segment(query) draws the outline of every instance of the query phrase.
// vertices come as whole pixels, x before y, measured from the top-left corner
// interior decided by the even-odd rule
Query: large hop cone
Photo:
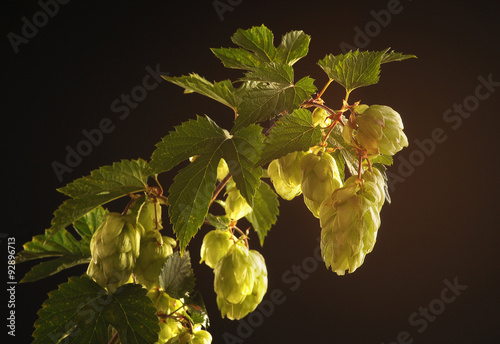
[[[226,255],[229,249],[234,243],[232,239],[232,234],[227,230],[216,229],[209,232],[204,236],[200,251],[200,263],[204,262],[213,269],[216,265],[220,259]]]
[[[242,242],[238,242],[231,246],[226,256],[221,259],[217,264],[214,270],[214,289],[217,295],[217,303],[223,317],[233,320],[242,318],[255,309],[260,303],[267,290],[268,281],[267,278],[267,270],[264,259],[261,254],[254,250],[249,250]]]
[[[377,154],[393,155],[400,151],[403,147],[408,147],[408,141],[406,136],[403,131],[404,127],[401,117],[397,112],[390,107],[382,105],[372,105],[367,108],[359,115],[355,117],[355,123],[356,129],[352,131],[353,136],[358,144],[367,151],[368,155],[379,155]]]
[[[159,276],[166,258],[173,253],[173,247],[175,247],[176,243],[175,239],[167,236],[163,236],[157,231],[150,231],[145,233],[141,239],[140,249],[140,253],[135,265],[133,272],[138,282],[142,284],[148,289],[159,285]]]
[[[237,188],[235,183],[233,181],[229,181],[226,187],[225,211],[227,216],[232,220],[238,220],[246,216],[252,211],[252,207],[250,206]]]
[[[290,200],[302,193],[301,187],[302,171],[300,167],[301,159],[308,153],[299,151],[290,153],[278,159],[272,160],[268,167],[268,174],[277,193],[285,200]]]
[[[135,219],[130,215],[122,215],[118,213],[109,213],[103,222],[95,232],[92,237],[90,245],[91,249],[91,261],[88,267],[87,274],[92,277],[102,286],[107,288],[113,292],[121,285],[128,282],[131,276],[135,263],[140,251],[140,231],[137,227],[141,225],[136,223]]]
[[[305,204],[315,217],[319,217],[319,209],[323,201],[331,195],[334,191],[342,186],[342,182],[338,168],[334,159],[330,154],[323,152],[318,155],[314,153],[307,154],[301,161],[302,176],[301,187]]]
[[[326,266],[339,275],[344,275],[347,270],[351,273],[361,266],[366,255],[371,252],[375,244],[377,232],[380,225],[379,208],[380,199],[373,195],[372,191],[379,193],[379,190],[362,188],[362,183],[354,176],[348,179],[343,187],[335,191],[330,199],[323,203],[320,210],[321,240],[321,253]]]

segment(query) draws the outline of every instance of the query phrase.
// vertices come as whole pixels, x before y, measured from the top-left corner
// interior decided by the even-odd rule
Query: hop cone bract
[[[330,199],[323,203],[320,210],[321,240],[321,253],[326,266],[339,275],[344,275],[347,270],[351,273],[361,266],[366,255],[371,252],[375,244],[377,232],[380,225],[379,209],[380,199],[372,194],[373,190],[378,193],[379,191],[366,187],[363,191],[361,182],[357,180],[357,176],[353,176],[346,180],[344,186],[333,193]]]
[[[271,162],[268,167],[268,173],[276,191],[283,199],[290,200],[302,193],[301,186],[302,172],[300,165],[301,159],[308,153],[300,151],[293,152],[272,161]]]
[[[217,303],[222,316],[233,320],[242,318],[255,309],[261,301],[267,290],[268,281],[267,278],[267,270],[264,259],[260,253],[254,250],[249,250],[242,241],[231,246],[226,256],[221,259],[217,264],[214,270],[214,289],[217,295]]]
[[[323,201],[331,195],[334,191],[342,186],[342,182],[338,168],[334,159],[330,154],[323,152],[318,155],[314,153],[307,154],[301,161],[302,176],[301,187],[305,204],[315,217],[319,217],[319,209]]]
[[[141,230],[136,227],[140,226],[131,215],[123,215],[111,212],[106,217],[103,222],[95,232],[92,237],[90,245],[92,258],[87,270],[87,274],[92,277],[102,286],[107,288],[113,292],[121,285],[125,283],[130,279],[135,263],[140,251],[140,234]]]
[[[204,236],[200,251],[200,263],[204,262],[213,269],[216,265],[220,259],[226,255],[229,249],[234,243],[232,239],[232,234],[227,230],[216,229],[209,232]]]
[[[226,190],[225,211],[227,216],[232,220],[238,220],[246,216],[252,211],[252,207],[250,206],[237,188],[235,183],[230,180],[226,186]]]

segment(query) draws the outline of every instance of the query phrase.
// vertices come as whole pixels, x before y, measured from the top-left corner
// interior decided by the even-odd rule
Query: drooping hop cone
[[[155,230],[158,231],[162,229],[162,210],[160,202],[156,201],[148,200],[142,205],[138,218],[138,221],[143,227],[146,233],[147,232]]]
[[[200,251],[200,263],[203,262],[213,269],[222,257],[226,255],[229,249],[234,243],[232,239],[232,234],[227,230],[216,229],[209,232],[204,236]]]
[[[380,199],[373,195],[369,188],[362,189],[361,184],[357,179],[357,175],[347,179],[344,186],[333,193],[331,199],[324,202],[320,210],[321,240],[320,244],[322,256],[326,266],[339,275],[344,275],[347,270],[351,274],[362,264],[366,255],[371,252],[375,244],[378,228],[380,227],[379,206]]]
[[[385,201],[385,179],[381,172],[376,168],[372,168],[372,171],[368,170],[364,171],[362,175],[364,192],[363,193],[364,197],[368,198],[373,202],[377,204],[377,208],[379,213]]]
[[[214,270],[214,289],[217,295],[217,303],[222,316],[232,320],[241,319],[256,308],[260,303],[267,290],[268,281],[267,276],[267,270],[264,259],[260,253],[254,250],[249,250],[242,242],[238,242],[231,246],[227,254],[217,264]]]
[[[159,231],[154,230],[145,233],[141,240],[140,249],[140,253],[137,259],[133,272],[138,282],[142,284],[148,289],[159,285],[159,276],[166,258],[173,253],[173,247],[175,247],[176,243],[175,239],[167,236],[162,236]]]
[[[404,127],[401,117],[398,113],[389,106],[379,105],[372,105],[367,108],[358,116],[356,116],[355,122],[357,129],[353,131],[353,135],[360,146],[367,150],[368,155],[376,155],[380,154],[389,155],[394,155],[402,149],[408,146],[408,139],[403,131]]]
[[[272,160],[268,167],[268,173],[276,191],[283,199],[290,200],[302,193],[301,187],[302,171],[300,167],[301,159],[308,153],[299,151],[290,153],[278,159]]]
[[[312,117],[313,125],[316,126],[325,126],[329,124],[330,124],[330,120],[327,117],[329,116],[328,112],[321,108],[317,107],[312,113]]]
[[[230,181],[226,186],[226,190],[225,211],[227,216],[232,220],[238,220],[246,216],[252,211],[252,207],[250,206],[237,188],[234,182]]]
[[[323,201],[330,196],[334,191],[342,186],[342,182],[338,168],[334,158],[329,154],[324,152],[319,154],[311,153],[307,154],[301,161],[302,176],[301,187],[305,204],[315,217],[319,217],[319,209]]]
[[[134,217],[130,215],[123,215],[111,212],[107,216],[103,222],[95,232],[92,237],[90,245],[91,249],[91,261],[88,267],[87,274],[92,277],[100,285],[113,291],[121,285],[127,282],[130,278],[137,258],[140,252],[140,236],[141,230],[136,227],[141,225],[137,224]]]

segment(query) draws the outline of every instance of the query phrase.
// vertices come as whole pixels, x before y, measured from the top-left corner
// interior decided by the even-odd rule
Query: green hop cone
[[[207,265],[213,269],[216,265],[220,259],[226,255],[229,249],[234,243],[232,239],[232,234],[227,230],[216,229],[209,232],[204,236],[200,251],[200,263],[203,262]]]
[[[159,231],[153,230],[145,233],[141,240],[139,257],[137,259],[133,272],[138,282],[142,284],[148,289],[159,285],[159,276],[166,258],[173,253],[173,247],[175,247],[176,243],[175,239],[167,236],[162,236]]]
[[[385,179],[380,170],[376,168],[372,168],[372,171],[368,170],[364,171],[362,175],[364,192],[363,193],[364,197],[368,198],[373,202],[377,204],[378,211],[380,212],[383,205],[385,201]]]
[[[314,126],[325,126],[330,124],[330,120],[328,119],[329,113],[323,109],[318,107],[316,107],[312,113],[312,121]]]
[[[182,312],[182,301],[172,298],[160,288],[154,287],[148,291],[147,295],[156,307],[159,320],[160,330],[158,344],[162,344],[180,333],[183,328],[182,324],[172,317],[168,317]]]
[[[196,328],[191,331],[188,329],[183,330],[174,337],[167,341],[165,344],[209,344],[212,342],[212,338],[211,334],[207,331],[203,330],[199,328]]]
[[[342,182],[338,168],[334,158],[329,154],[324,152],[319,154],[311,153],[307,154],[301,161],[302,176],[301,187],[305,204],[315,217],[319,217],[319,209],[323,201],[331,195],[334,191],[342,186]]]
[[[106,217],[102,223],[93,235],[90,243],[91,253],[91,260],[86,273],[93,278],[97,283],[113,292],[121,285],[126,283],[130,280],[136,260],[140,252],[140,234],[143,229],[138,229],[141,225],[136,223],[135,219],[130,215],[123,215],[111,212]]]
[[[367,186],[364,190],[361,183],[355,175],[345,181],[344,187],[335,191],[329,199],[323,203],[320,209],[321,241],[320,245],[323,260],[328,268],[340,275],[344,275],[347,270],[351,273],[361,266],[366,255],[371,252],[375,244],[377,232],[380,226],[379,205],[375,196],[371,195]]]
[[[408,140],[403,131],[404,127],[401,117],[398,113],[389,106],[377,105],[372,105],[365,109],[361,115],[355,117],[355,123],[358,128],[352,132],[358,144],[366,150],[368,155],[376,155],[380,154],[389,155],[394,155],[402,149],[408,146]]]
[[[178,335],[182,328],[182,326],[179,322],[172,318],[168,318],[159,322],[160,330],[158,334],[158,340],[155,344],[162,344]]]
[[[232,220],[238,220],[244,217],[249,214],[252,210],[252,208],[247,202],[240,192],[236,187],[236,185],[233,181],[229,181],[226,187],[226,196],[224,208],[227,216]]]
[[[260,253],[254,250],[249,250],[242,241],[231,246],[226,256],[221,259],[217,264],[214,270],[214,289],[217,295],[217,303],[222,316],[232,320],[241,319],[256,308],[260,303],[267,290],[268,281],[267,278],[267,270],[264,259]]]
[[[138,222],[143,226],[145,232],[153,231],[154,230],[158,231],[162,229],[162,225],[161,221],[162,217],[162,210],[160,202],[151,200],[146,200],[142,206],[140,210],[138,218]]]
[[[225,160],[223,159],[222,158],[219,162],[217,169],[217,179],[220,181],[224,179],[229,173],[229,169],[227,164]]]
[[[300,160],[308,153],[300,151],[296,151],[288,154],[278,159],[272,160],[268,167],[268,174],[278,195],[286,200],[290,200],[302,193],[301,187],[302,171],[300,167]]]

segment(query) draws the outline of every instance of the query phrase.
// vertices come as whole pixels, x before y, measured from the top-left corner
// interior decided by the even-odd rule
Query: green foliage
[[[31,268],[21,282],[33,282],[79,264],[100,265],[101,270],[91,269],[80,277],[72,277],[49,295],[38,314],[33,335],[36,343],[58,342],[68,337],[71,343],[144,343],[211,342],[208,313],[200,291],[195,290],[195,277],[190,258],[191,240],[208,226],[212,232],[223,233],[223,244],[206,234],[201,250],[202,262],[209,258],[209,267],[214,269],[214,283],[220,315],[232,319],[240,319],[257,307],[267,290],[267,268],[263,257],[250,247],[252,234],[256,235],[261,246],[278,220],[280,201],[302,196],[306,214],[318,217],[322,233],[322,256],[326,265],[340,275],[358,269],[374,246],[383,204],[390,201],[386,169],[393,164],[393,155],[407,145],[400,115],[387,106],[360,105],[348,99],[355,89],[377,84],[383,64],[416,57],[385,49],[380,51],[352,51],[340,55],[328,54],[318,62],[318,71],[326,73],[329,82],[319,87],[310,76],[296,78],[294,65],[309,52],[310,37],[302,31],[291,31],[283,35],[277,46],[272,31],[262,25],[236,31],[231,39],[235,47],[210,49],[224,67],[241,71],[241,76],[235,80],[210,81],[196,73],[180,76],[162,76],[166,81],[183,88],[185,93],[194,93],[207,97],[232,110],[229,127],[223,128],[208,116],[196,116],[177,125],[158,142],[149,160],[124,160],[99,168],[59,189],[67,198],[54,213],[50,228],[27,243],[17,257],[18,264],[48,258]],[[113,235],[112,225],[104,234],[97,230],[105,225],[106,205],[120,199],[130,200],[121,214],[114,212],[117,217],[127,219],[126,233]],[[333,81],[342,86],[347,94],[332,107],[321,98]],[[97,283],[99,273],[108,277],[123,276],[119,284]],[[167,172],[175,173],[164,189],[161,176]],[[370,109],[385,109],[370,118],[362,112]]]

